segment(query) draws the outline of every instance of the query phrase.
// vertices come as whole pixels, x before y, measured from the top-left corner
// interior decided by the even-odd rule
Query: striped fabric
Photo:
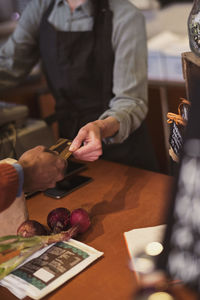
[[[17,194],[18,188],[18,183],[19,185],[18,178],[18,174],[15,168],[11,165],[7,163],[1,163],[0,166],[0,212],[4,210],[10,206],[15,199]]]

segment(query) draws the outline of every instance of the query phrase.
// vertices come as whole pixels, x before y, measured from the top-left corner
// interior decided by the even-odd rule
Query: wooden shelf
[[[183,60],[187,60],[196,65],[200,67],[200,57],[196,56],[193,52],[186,52],[182,53],[182,58]]]
[[[187,99],[192,102],[194,98],[198,97],[199,99],[200,97],[200,83],[199,79],[200,77],[200,57],[196,56],[194,53],[190,52],[184,52],[183,54],[182,52],[182,57],[183,75],[185,80],[186,90]]]

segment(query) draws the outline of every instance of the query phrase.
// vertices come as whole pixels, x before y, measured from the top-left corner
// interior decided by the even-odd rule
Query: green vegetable
[[[4,255],[13,251],[20,250],[20,254],[0,264],[0,280],[6,276],[35,252],[41,249],[50,244],[63,241],[67,241],[78,233],[79,226],[75,225],[68,230],[56,234],[45,236],[36,236],[28,238],[23,238],[25,237],[15,235],[9,236],[5,236],[0,238],[0,253]]]
[[[59,233],[50,235],[40,235],[29,237],[25,237],[18,235],[12,235],[8,236],[0,237],[0,253],[3,255],[17,250],[20,251],[20,254],[0,264],[0,280],[2,279],[11,272],[35,252],[41,249],[50,244],[63,241],[67,241],[71,238],[75,236],[79,233],[83,233],[89,228],[91,224],[90,219],[88,214],[85,210],[80,208],[73,211],[70,218],[70,222],[72,227],[66,231],[63,231]]]

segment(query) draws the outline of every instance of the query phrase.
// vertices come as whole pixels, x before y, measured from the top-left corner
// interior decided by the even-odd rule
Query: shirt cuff
[[[18,174],[19,182],[17,194],[17,197],[21,196],[23,190],[24,178],[24,174],[23,169],[21,165],[17,163],[14,163],[13,166],[16,170]]]
[[[113,136],[102,139],[105,144],[111,144],[122,143],[128,137],[129,133],[129,127],[128,120],[124,118],[124,114],[123,112],[117,113],[113,111],[106,111],[98,118],[102,120],[105,119],[110,116],[114,117],[119,121],[120,125],[118,132],[116,132]]]

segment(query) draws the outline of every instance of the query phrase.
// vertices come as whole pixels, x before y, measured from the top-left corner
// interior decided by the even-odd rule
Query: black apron
[[[56,100],[56,116],[59,124],[60,136],[66,138],[73,139],[77,134],[80,128],[89,122],[96,120],[108,107],[109,101],[113,97],[112,90],[114,53],[112,47],[112,13],[109,7],[108,0],[103,0],[99,1],[93,0],[94,14],[94,25],[92,31],[71,32],[59,31],[54,28],[48,21],[48,17],[52,10],[55,2],[53,0],[41,19],[39,43],[43,69],[50,89]],[[143,124],[140,128],[130,135],[128,139],[122,144],[107,145],[103,144],[103,154],[102,158],[143,168],[147,169],[156,170],[155,165],[155,159],[149,142],[147,133]]]

